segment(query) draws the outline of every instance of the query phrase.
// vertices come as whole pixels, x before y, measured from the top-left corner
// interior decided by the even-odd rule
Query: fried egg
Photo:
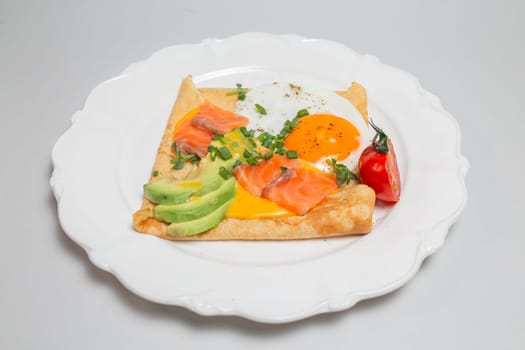
[[[279,133],[283,127],[286,120],[292,120],[300,110],[306,109],[310,115],[301,118],[299,123],[288,135],[285,139],[285,145],[287,149],[297,151],[299,157],[312,163],[319,169],[327,172],[332,171],[327,163],[328,159],[335,158],[338,163],[343,163],[350,169],[356,169],[359,157],[366,146],[369,139],[369,132],[367,122],[357,109],[346,99],[333,92],[324,90],[314,86],[308,86],[282,82],[275,82],[250,89],[244,101],[238,100],[235,112],[246,117],[250,120],[248,127],[260,133],[265,131],[275,135]]]

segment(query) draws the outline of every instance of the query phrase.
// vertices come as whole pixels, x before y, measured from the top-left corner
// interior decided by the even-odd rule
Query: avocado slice
[[[153,212],[154,218],[170,223],[176,223],[194,220],[207,215],[216,210],[235,196],[236,184],[235,178],[226,179],[219,188],[202,196],[192,196],[187,203],[171,205],[158,205],[154,207]]]
[[[176,205],[188,202],[192,196],[202,196],[219,188],[225,180],[219,175],[220,167],[231,169],[236,159],[243,159],[242,153],[246,149],[250,151],[254,150],[255,146],[239,129],[234,129],[225,134],[221,139],[213,141],[212,145],[219,148],[224,146],[228,148],[233,157],[225,161],[217,156],[213,161],[209,155],[199,161],[199,165],[195,166],[189,174],[183,179],[166,178],[160,179],[144,185],[144,193],[146,198],[155,204],[168,205]]]
[[[244,160],[244,151],[254,151],[257,145],[253,138],[253,132],[242,129],[235,129],[223,135],[218,135],[212,143],[215,148],[210,148],[210,152],[207,156],[200,160],[198,165],[194,167],[184,179],[166,178],[156,180],[144,186],[145,197],[156,204],[153,209],[153,218],[169,223],[167,233],[172,236],[186,236],[201,233],[214,227],[220,223],[225,216],[228,208],[234,199],[236,187],[236,181],[234,177],[224,179],[224,169],[231,170],[235,162]]]
[[[195,220],[188,221],[170,224],[167,228],[167,234],[175,237],[188,236],[198,234],[208,230],[218,225],[222,221],[226,214],[227,209],[233,201],[233,199],[231,199],[215,210],[209,214]]]
[[[224,180],[219,174],[220,167],[230,167],[234,160],[225,161],[220,159],[213,161],[208,157],[201,160],[200,164],[191,171],[185,179],[163,178],[144,185],[144,191],[145,197],[154,203],[159,204],[179,204],[187,202],[192,195],[197,196],[202,196],[209,192],[217,189],[223,184]]]

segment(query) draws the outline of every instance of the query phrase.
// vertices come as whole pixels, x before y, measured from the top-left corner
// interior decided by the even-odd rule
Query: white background
[[[129,2],[121,1],[0,1],[0,148],[2,164],[0,194],[0,349],[163,349],[167,348],[222,349],[319,349],[525,349],[525,232],[523,225],[525,114],[523,110],[525,71],[525,7],[522,1],[359,1],[258,1]],[[47,182],[52,172],[50,156],[53,144],[68,127],[72,113],[83,106],[86,96],[98,83],[119,74],[132,62],[142,60],[158,49],[175,44],[198,42],[208,37],[223,37],[246,31],[264,31],[272,33],[292,33],[342,42],[359,52],[377,55],[383,62],[403,69],[417,76],[424,88],[440,97],[444,107],[456,117],[462,129],[462,151],[471,162],[467,180],[469,202],[459,221],[454,225],[443,248],[427,260],[413,280],[390,295],[363,302],[349,310],[282,325],[264,325],[233,317],[201,317],[181,308],[156,305],[132,295],[110,275],[93,267],[83,250],[67,238],[58,224],[55,202]]]

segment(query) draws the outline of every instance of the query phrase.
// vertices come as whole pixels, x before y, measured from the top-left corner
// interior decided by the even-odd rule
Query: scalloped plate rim
[[[432,226],[426,233],[430,233],[434,241],[430,243],[419,240],[417,253],[409,270],[399,279],[386,283],[378,289],[358,292],[348,292],[345,296],[345,302],[334,308],[327,306],[330,300],[324,299],[319,301],[315,307],[306,308],[301,312],[274,317],[260,316],[241,310],[220,310],[211,308],[207,309],[205,304],[197,307],[192,303],[182,299],[175,302],[167,302],[141,292],[128,283],[117,270],[113,269],[109,264],[97,258],[94,250],[84,245],[74,233],[65,228],[61,216],[62,210],[61,191],[59,182],[60,178],[56,173],[60,166],[61,160],[57,159],[56,150],[60,142],[75,124],[75,118],[82,117],[88,106],[88,101],[100,86],[130,75],[138,67],[145,64],[163,51],[180,45],[170,46],[157,51],[144,60],[130,64],[120,75],[106,80],[97,85],[90,93],[83,108],[73,114],[70,128],[62,134],[53,148],[52,154],[53,172],[50,181],[53,192],[57,200],[59,221],[65,232],[72,240],[86,251],[91,262],[97,267],[113,274],[125,287],[138,296],[163,304],[182,306],[202,315],[234,315],[260,322],[273,323],[289,322],[305,318],[319,313],[339,311],[347,309],[351,307],[361,300],[376,297],[390,292],[402,286],[415,275],[424,259],[434,253],[443,245],[452,225],[457,221],[467,202],[467,193],[465,179],[469,166],[468,161],[460,152],[461,139],[459,125],[454,117],[444,110],[438,98],[422,88],[417,79],[412,75],[398,68],[389,66],[382,63],[374,56],[368,55],[361,55],[340,43],[333,41],[321,39],[307,39],[295,34],[277,35],[262,33],[244,33],[221,39],[211,38],[205,39],[199,44],[185,44],[189,45],[205,45],[211,42],[220,42],[253,35],[262,35],[282,38],[304,42],[309,42],[313,41],[334,43],[361,57],[366,57],[398,71],[412,79],[419,89],[427,104],[453,122],[457,136],[456,153],[458,168],[458,180],[462,185],[462,200],[458,207],[451,210],[450,215]]]

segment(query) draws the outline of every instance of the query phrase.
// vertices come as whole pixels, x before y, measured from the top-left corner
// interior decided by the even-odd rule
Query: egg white
[[[347,100],[334,92],[324,90],[316,86],[283,82],[274,82],[274,83],[258,86],[250,90],[246,95],[245,100],[237,102],[235,112],[249,119],[248,128],[255,129],[259,133],[266,131],[274,135],[279,133],[286,120],[292,120],[300,109],[307,109],[310,115],[321,113],[331,114],[345,119],[354,125],[359,132],[359,147],[345,159],[337,161],[344,164],[350,169],[356,169],[359,157],[369,141],[369,131],[368,126],[360,112]],[[314,164],[323,171],[331,171],[324,158]],[[267,115],[262,115],[254,105],[259,104],[265,108]]]

